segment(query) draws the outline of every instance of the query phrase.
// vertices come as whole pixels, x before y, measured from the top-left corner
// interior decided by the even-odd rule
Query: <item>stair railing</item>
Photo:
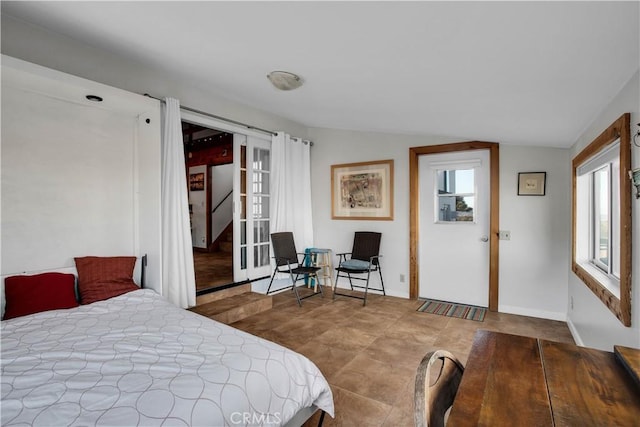
[[[232,189],[219,203],[215,206],[211,212],[213,214],[226,200],[228,198],[232,195],[233,191]]]

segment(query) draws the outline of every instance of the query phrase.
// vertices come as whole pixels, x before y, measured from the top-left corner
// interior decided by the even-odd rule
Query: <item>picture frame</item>
[[[518,174],[518,196],[545,196],[546,192],[546,172],[522,172]]]
[[[190,191],[204,191],[204,183],[205,179],[204,177],[204,173],[195,173],[189,175],[189,187]]]
[[[332,219],[355,220],[393,220],[394,212],[394,160],[382,160],[376,161],[331,165],[331,181]]]

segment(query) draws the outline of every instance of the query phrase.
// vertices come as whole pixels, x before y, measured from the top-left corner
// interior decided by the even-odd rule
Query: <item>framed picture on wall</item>
[[[518,196],[544,196],[546,189],[546,172],[524,172],[522,173],[518,173]]]
[[[193,173],[195,174],[190,174],[189,179],[189,185],[190,191],[204,191],[204,183],[205,179],[204,177],[204,173]]]
[[[369,220],[393,220],[393,164],[393,160],[367,162],[332,165],[331,169],[332,219]]]

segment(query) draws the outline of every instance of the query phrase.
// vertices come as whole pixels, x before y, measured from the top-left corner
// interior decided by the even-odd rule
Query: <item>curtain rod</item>
[[[248,128],[248,129],[255,130],[270,134],[276,136],[277,132],[257,127],[250,125],[237,121],[199,110],[181,105],[180,108],[188,111],[210,117],[230,123]],[[151,95],[145,92],[144,96],[157,100],[164,103],[164,99],[159,98]],[[314,145],[312,141],[308,141],[309,145],[312,146]]]
[[[277,133],[273,131],[257,127],[240,122],[199,110],[181,105],[180,108],[191,112],[203,115],[210,117],[230,123],[248,128],[248,129],[260,131],[266,133],[273,135],[277,135]],[[151,95],[145,92],[144,96],[149,97],[164,103],[164,99],[159,98]]]

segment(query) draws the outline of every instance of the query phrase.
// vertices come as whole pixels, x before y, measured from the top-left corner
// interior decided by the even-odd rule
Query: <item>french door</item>
[[[271,141],[253,136],[249,136],[235,133],[234,138],[234,210],[233,215],[234,229],[234,281],[238,282],[267,276],[271,273],[270,258],[270,172],[271,163],[270,152]]]

